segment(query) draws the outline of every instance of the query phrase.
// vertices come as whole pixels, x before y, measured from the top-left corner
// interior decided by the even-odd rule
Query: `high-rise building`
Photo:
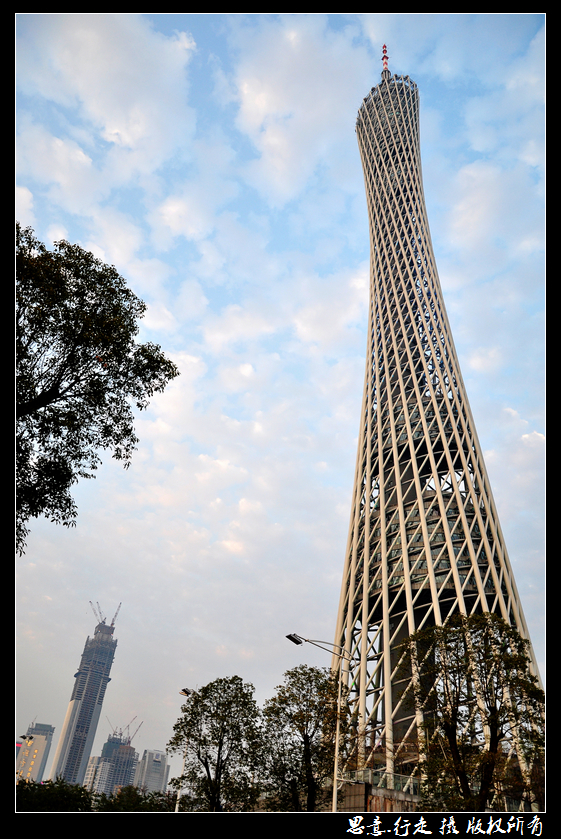
[[[498,614],[529,638],[450,331],[433,253],[422,184],[419,133],[419,100],[417,86],[408,76],[390,75],[385,47],[381,82],[370,91],[359,108],[356,129],[366,187],[371,249],[369,321],[366,367],[351,515],[335,641],[345,654],[341,670],[361,742],[358,766],[378,766],[385,786],[393,787],[393,777],[407,761],[407,751],[416,737],[416,716],[411,702],[401,701],[404,689],[403,676],[397,672],[399,643],[421,628],[441,624],[455,611],[467,615],[489,612]]]
[[[121,741],[112,752],[111,761],[113,765],[112,784],[112,792],[115,793],[121,788],[133,785],[135,772],[138,761],[138,754],[130,743],[130,738],[122,738]]]
[[[50,775],[52,780],[61,777],[70,783],[80,785],[84,783],[86,769],[91,752],[113,661],[117,642],[113,637],[115,617],[109,626],[100,615],[100,620],[95,629],[93,638],[87,637],[79,668],[74,677],[75,681]]]
[[[17,754],[16,775],[18,779],[40,783],[42,780],[49,753],[55,728],[49,724],[33,723],[28,728],[26,734],[23,738]]]
[[[112,770],[112,765],[111,761],[100,756],[91,756],[88,761],[85,774],[83,785],[89,790],[96,793],[106,792],[109,787]]]
[[[145,750],[142,759],[137,766],[134,781],[134,785],[139,788],[148,792],[165,792],[167,785],[170,768],[167,762],[167,756],[165,752],[156,750]]]
[[[115,730],[108,738],[102,749],[101,757],[93,757],[89,758],[85,775],[84,786],[95,792],[111,795],[117,792],[121,788],[133,785],[138,759],[138,754],[131,745],[131,737]]]

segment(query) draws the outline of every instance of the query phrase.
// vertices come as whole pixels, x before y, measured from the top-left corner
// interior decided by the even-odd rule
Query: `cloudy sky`
[[[17,217],[49,245],[64,237],[114,265],[148,306],[140,338],[160,343],[182,373],[138,418],[139,448],[127,472],[107,454],[95,480],[76,485],[79,521],[73,530],[36,520],[18,571],[18,734],[33,720],[61,728],[84,642],[96,624],[89,600],[111,618],[122,601],[116,625],[117,652],[93,753],[98,754],[111,728],[141,727],[133,742],[137,749],[164,748],[180,709],[178,690],[236,674],[254,684],[259,704],[272,695],[286,670],[300,663],[329,665],[329,655],[311,646],[295,647],[284,638],[289,631],[324,641],[333,639],[347,534],[365,360],[369,247],[365,193],[354,127],[360,101],[380,79],[382,44],[388,45],[390,71],[411,76],[420,89],[423,175],[436,259],[462,368],[534,647],[544,676],[543,456],[544,16],[531,14],[334,14],[17,14],[18,106]]]

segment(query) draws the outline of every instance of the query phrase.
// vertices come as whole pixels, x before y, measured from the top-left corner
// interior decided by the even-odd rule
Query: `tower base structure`
[[[352,783],[348,782],[343,784],[341,792],[342,803],[339,807],[339,812],[372,812],[376,813],[391,812],[413,812],[419,810],[420,796],[400,790],[374,786],[369,783]]]

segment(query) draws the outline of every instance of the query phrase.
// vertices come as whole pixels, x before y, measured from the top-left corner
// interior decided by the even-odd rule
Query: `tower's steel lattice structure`
[[[359,108],[356,129],[365,179],[371,243],[370,297],[367,357],[350,525],[335,641],[336,649],[344,649],[344,659],[334,658],[333,669],[341,667],[341,678],[349,689],[349,702],[362,742],[355,766],[385,768],[388,780],[407,765],[418,721],[412,699],[403,701],[403,683],[399,684],[397,648],[404,638],[423,627],[442,624],[451,613],[495,612],[515,626],[524,637],[529,637],[501,531],[447,319],[432,248],[422,185],[419,133],[419,102],[417,86],[408,76],[390,75],[385,48],[381,83],[372,89]]]

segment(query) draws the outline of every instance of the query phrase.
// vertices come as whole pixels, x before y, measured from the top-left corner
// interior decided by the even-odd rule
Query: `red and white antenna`
[[[383,54],[382,58],[383,64],[383,69],[384,71],[388,71],[388,61],[387,48],[385,44],[383,46]]]

